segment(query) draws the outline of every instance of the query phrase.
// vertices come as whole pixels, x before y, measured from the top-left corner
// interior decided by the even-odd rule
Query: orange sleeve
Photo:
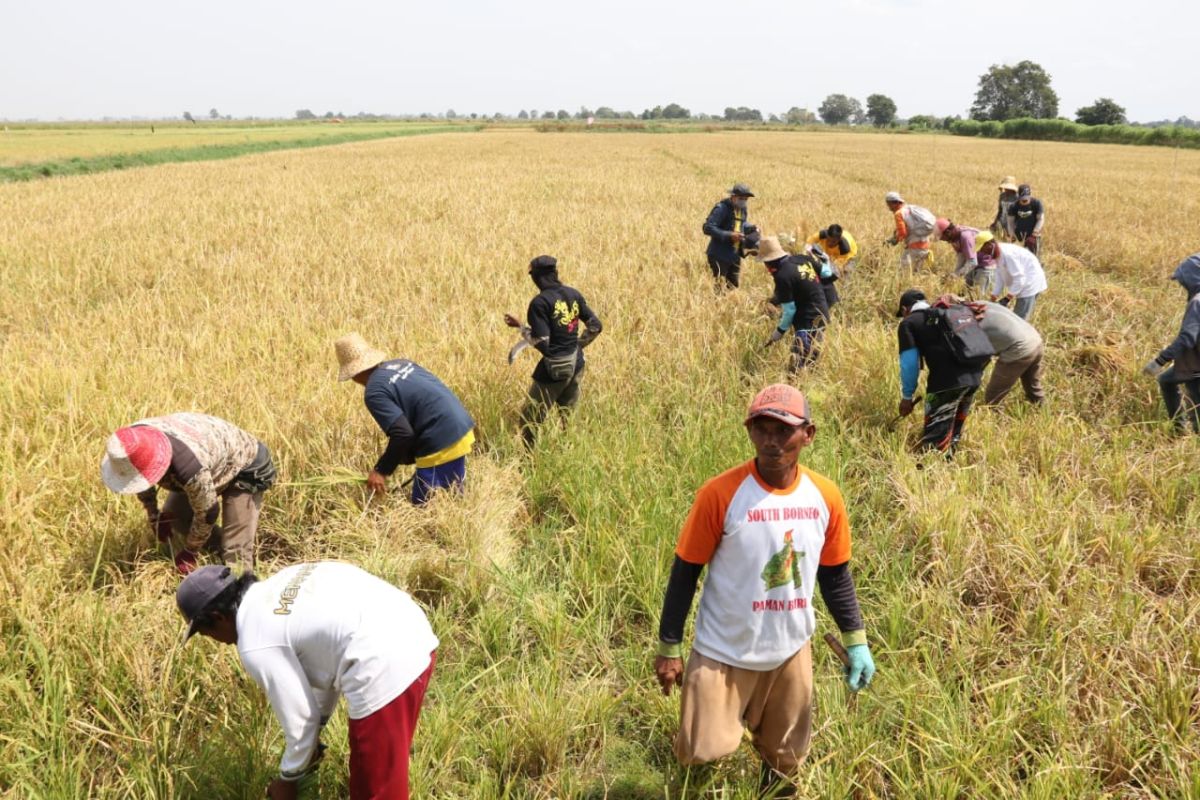
[[[907,238],[908,233],[906,224],[903,215],[903,208],[902,208],[894,213],[896,228],[896,239],[901,241]]]
[[[675,553],[683,560],[693,564],[708,564],[722,538],[726,512],[735,493],[749,471],[746,464],[726,472],[705,483],[697,493],[692,508],[681,530]]]
[[[822,476],[809,472],[809,476],[820,492],[830,512],[829,520],[825,534],[825,541],[821,551],[819,562],[820,566],[836,566],[851,560],[851,538],[849,522],[840,490],[835,483]]]

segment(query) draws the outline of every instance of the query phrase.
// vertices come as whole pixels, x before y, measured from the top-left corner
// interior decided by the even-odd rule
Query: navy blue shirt
[[[414,455],[418,458],[435,453],[456,443],[474,427],[474,422],[455,394],[430,372],[407,359],[396,359],[380,363],[370,377],[365,388],[364,401],[367,408],[381,429],[387,432],[400,417],[406,418],[414,433]]]

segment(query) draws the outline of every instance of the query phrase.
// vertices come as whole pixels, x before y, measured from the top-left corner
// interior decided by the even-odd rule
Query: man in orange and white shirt
[[[830,480],[798,464],[798,453],[812,441],[816,432],[804,394],[793,387],[779,383],[763,389],[752,402],[745,423],[757,457],[710,480],[701,487],[679,537],[663,607],[655,672],[665,694],[675,685],[682,687],[681,722],[673,750],[682,764],[700,764],[732,753],[741,741],[743,726],[749,729],[763,764],[763,789],[767,789],[795,771],[807,753],[811,731],[812,691],[811,639],[817,626],[812,604],[814,586],[819,584],[825,605],[839,627],[851,658],[846,677],[852,692],[867,686],[875,672],[848,563],[851,551],[849,523],[839,488]],[[682,633],[703,566],[709,567],[697,617],[693,649],[684,671],[681,647]]]

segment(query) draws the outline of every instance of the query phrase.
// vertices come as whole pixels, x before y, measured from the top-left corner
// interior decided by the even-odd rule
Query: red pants
[[[431,654],[431,664],[404,692],[378,711],[364,718],[349,720],[350,770],[350,800],[409,800],[409,761],[413,737],[423,700],[434,666],[436,652]]]

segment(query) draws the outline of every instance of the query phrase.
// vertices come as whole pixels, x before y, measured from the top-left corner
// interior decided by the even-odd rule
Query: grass
[[[669,754],[679,701],[658,694],[650,667],[661,599],[676,534],[699,483],[750,455],[739,421],[754,390],[785,375],[785,352],[760,349],[771,325],[759,302],[770,291],[764,270],[747,263],[743,290],[719,297],[709,289],[699,223],[735,179],[755,188],[750,217],[769,232],[841,222],[866,249],[818,365],[798,381],[810,395],[820,432],[803,460],[841,482],[854,528],[854,569],[879,674],[870,690],[849,707],[832,655],[818,647],[816,738],[801,781],[805,797],[1179,798],[1200,796],[1200,596],[1196,440],[1170,436],[1153,384],[1136,369],[1174,334],[1185,298],[1165,277],[1195,245],[1184,236],[1200,222],[1200,154],[1137,148],[869,135],[553,136],[497,131],[485,136],[422,137],[0,187],[0,676],[0,793],[21,797],[260,797],[282,743],[261,693],[243,676],[233,652],[205,640],[179,649],[171,564],[156,549],[135,502],[106,491],[96,470],[105,436],[126,421],[179,408],[215,412],[260,435],[276,452],[282,484],[267,494],[260,534],[260,573],[303,558],[346,558],[406,587],[428,610],[443,645],[415,744],[415,797],[752,798],[758,767],[748,748],[708,769],[681,770]],[[906,282],[895,276],[882,194],[891,187],[962,223],[988,223],[998,177],[1014,172],[1046,201],[1049,288],[1035,318],[1047,341],[1048,409],[1031,410],[1018,398],[971,417],[958,463],[919,462],[908,451],[916,422],[890,427],[897,395],[893,304]],[[355,328],[383,348],[429,366],[458,392],[481,426],[467,493],[416,512],[396,496],[365,507],[359,481],[383,444],[354,386],[334,382],[333,339]],[[533,455],[524,455],[515,426],[532,359],[508,368],[504,311],[519,313],[533,292],[524,265],[549,251],[603,319],[607,332],[591,347],[582,405],[566,427],[549,426]],[[327,798],[346,793],[345,715],[333,721],[318,791]],[[953,285],[929,274],[915,281],[929,292]]]
[[[372,124],[337,126],[274,126],[254,129],[242,126],[216,129],[207,126],[195,130],[169,128],[156,138],[146,130],[112,132],[103,128],[88,139],[63,139],[70,136],[87,135],[87,129],[69,128],[45,130],[23,129],[16,132],[6,132],[0,142],[23,133],[33,134],[9,147],[0,147],[0,183],[87,174],[170,163],[217,160],[285,149],[300,149],[369,140],[435,133],[477,131],[482,125],[418,124],[391,125]],[[46,151],[77,152],[81,148],[93,155],[65,155],[52,160],[21,161],[22,153],[29,158],[30,148]]]

